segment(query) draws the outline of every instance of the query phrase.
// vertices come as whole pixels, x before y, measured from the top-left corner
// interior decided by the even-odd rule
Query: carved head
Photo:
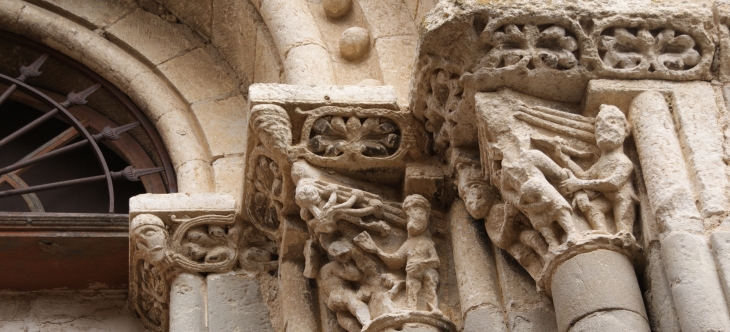
[[[625,115],[615,105],[600,105],[600,109],[596,119],[596,141],[599,148],[604,149],[611,149],[623,145],[625,138],[629,135],[630,131]]]
[[[304,184],[297,187],[295,191],[295,200],[298,205],[302,208],[308,208],[313,206],[317,206],[322,200],[320,191],[316,186],[309,184]]]
[[[287,156],[289,147],[292,143],[291,123],[286,110],[279,106],[271,104],[255,105],[251,110],[250,120],[251,126],[265,147],[277,153],[282,156]]]
[[[483,178],[481,170],[478,167],[469,165],[458,166],[458,181],[457,183],[459,196],[463,200],[470,215],[476,219],[483,219],[488,215],[493,199],[493,194],[488,183]]]
[[[165,245],[168,235],[163,222],[159,217],[149,214],[142,214],[137,216],[133,219],[131,224],[132,234],[132,239],[136,244],[137,250],[146,252],[147,258],[153,264],[163,261],[165,256]]]
[[[408,221],[407,226],[409,236],[417,236],[423,234],[426,230],[428,226],[430,217],[431,206],[427,199],[421,195],[413,194],[406,197],[403,203],[403,210],[407,216]]]

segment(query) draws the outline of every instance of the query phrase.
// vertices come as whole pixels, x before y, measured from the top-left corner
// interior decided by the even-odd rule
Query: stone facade
[[[0,309],[0,330],[142,330],[141,324],[151,331],[512,331],[558,332],[599,331],[730,331],[730,166],[730,29],[730,4],[723,1],[657,1],[315,0],[95,1],[73,0],[0,0],[0,28],[46,45],[72,57],[119,87],[140,107],[159,130],[177,174],[179,194],[135,196],[130,202],[128,306],[140,323],[118,304],[119,294],[103,295],[62,315],[82,318],[83,326],[57,325],[32,304],[57,301],[58,293],[0,294],[3,303],[27,303],[12,313]],[[83,302],[89,295],[79,291],[69,298]],[[105,304],[93,302],[104,296],[114,299]]]

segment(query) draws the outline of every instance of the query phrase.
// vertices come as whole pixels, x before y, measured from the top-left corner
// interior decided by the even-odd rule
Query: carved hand
[[[419,262],[410,262],[410,263],[406,265],[406,273],[408,274],[415,273],[419,271],[424,270],[422,267],[423,263]]]
[[[353,240],[354,243],[359,246],[364,250],[371,253],[375,253],[379,250],[378,249],[376,245],[370,236],[367,232],[362,232],[356,236]]]
[[[568,179],[561,182],[559,186],[560,191],[563,192],[568,193],[572,193],[578,190],[583,189],[584,183],[584,181],[577,178],[571,173],[569,178]]]

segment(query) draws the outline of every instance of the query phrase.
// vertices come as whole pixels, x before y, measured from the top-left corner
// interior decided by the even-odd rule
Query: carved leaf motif
[[[141,287],[139,296],[141,309],[148,322],[156,326],[162,326],[166,318],[165,297],[165,290],[166,286],[164,281],[164,277],[159,273],[158,269],[147,261],[142,261],[139,268],[141,282],[140,280]]]
[[[653,30],[641,29],[632,29],[619,27],[604,31],[599,41],[599,51],[604,64],[614,69],[632,69],[637,68],[644,69],[650,72],[659,71],[681,71],[691,69],[699,63],[701,56],[695,48],[696,44],[695,40],[687,34],[678,33],[672,29]]]
[[[388,157],[397,151],[400,145],[400,130],[390,119],[379,117],[371,117],[363,119],[353,116],[347,118],[340,116],[325,116],[315,121],[313,125],[309,143],[309,150],[318,155],[326,157],[336,157],[348,153],[359,154],[369,157]]]
[[[512,67],[520,64],[529,69],[540,68],[545,68],[561,70],[566,70],[576,67],[577,61],[575,53],[579,47],[575,38],[567,33],[565,28],[557,25],[553,25],[543,29],[533,24],[522,25],[508,24],[496,30],[486,42],[492,48],[480,63],[479,67],[498,68]]]
[[[254,182],[255,190],[253,195],[251,211],[253,212],[253,217],[260,226],[270,229],[277,229],[279,224],[278,219],[278,212],[281,208],[281,204],[277,199],[282,195],[283,177],[279,165],[271,159],[265,156],[259,156],[254,170],[255,176]]]

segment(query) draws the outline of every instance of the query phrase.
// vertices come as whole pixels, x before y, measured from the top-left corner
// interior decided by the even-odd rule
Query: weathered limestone
[[[207,318],[205,280],[197,273],[204,272],[227,272],[237,263],[241,226],[234,221],[235,201],[231,196],[211,194],[169,194],[165,195],[142,195],[134,197],[130,203],[130,307],[137,312],[149,329],[156,331],[178,330],[190,327],[201,329],[208,325]]]
[[[644,170],[647,188],[656,219],[663,224],[665,236],[662,240],[662,256],[668,279],[680,281],[672,284],[673,299],[683,331],[700,331],[710,329],[730,329],[730,319],[726,310],[715,311],[711,315],[704,306],[727,307],[720,284],[707,242],[699,236],[691,233],[703,230],[701,218],[692,197],[687,194],[691,192],[680,145],[675,135],[668,107],[662,95],[656,92],[645,92],[636,97],[632,103],[630,113],[635,130],[637,146]]]
[[[205,330],[208,325],[206,306],[206,286],[205,279],[200,276],[188,273],[182,273],[174,278],[170,286],[170,304],[169,309],[171,313],[169,318],[170,322],[169,329],[172,331],[197,330],[198,331]]]
[[[244,332],[273,331],[270,321],[269,310],[263,302],[259,282],[246,274],[230,272],[225,274],[211,274],[206,277],[207,291],[208,331],[222,332],[238,330]]]
[[[48,331],[52,332],[75,331],[101,331],[106,332],[121,331],[140,332],[149,331],[143,325],[126,306],[126,292],[121,290],[87,290],[81,291],[58,290],[54,291],[16,292],[0,292],[0,331],[6,332],[27,331]]]
[[[495,263],[492,250],[489,245],[481,237],[462,202],[456,202],[452,207],[449,217],[451,222],[450,230],[454,254],[454,263],[459,287],[460,301],[464,322],[464,331],[476,332],[485,329],[497,332],[504,332],[508,331],[504,316],[504,308],[502,307],[501,294],[498,283]]]
[[[286,74],[286,82],[290,84],[316,84],[325,85],[334,83],[334,72],[323,43],[304,1],[300,0],[287,1],[283,0],[265,0],[259,10],[270,31],[282,31],[273,36],[281,57]]]
[[[273,0],[141,1],[85,9],[77,1],[0,1],[0,27],[50,46],[78,60],[122,88],[156,125],[171,154],[182,192],[217,194],[145,196],[132,200],[130,235],[130,304],[152,330],[392,331],[730,331],[730,268],[727,239],[730,118],[727,113],[730,33],[726,1],[581,1],[563,2],[461,0]]]
[[[245,152],[245,135],[247,128],[246,122],[247,104],[246,100],[240,95],[236,95],[227,99],[197,103],[192,106],[192,110],[196,115],[202,129],[206,134],[206,138],[213,157],[221,157],[225,155],[238,154]]]
[[[138,9],[106,29],[110,35],[126,44],[131,48],[142,54],[149,61],[157,65],[183,53],[191,49],[193,45],[186,37],[183,33],[183,28],[178,26],[173,26],[158,16],[141,9]]]
[[[560,265],[556,271],[552,281],[553,300],[556,304],[556,314],[560,331],[599,331],[616,330],[649,332],[650,329],[639,286],[630,261],[627,257],[617,252],[605,250],[598,250],[576,256]]]

